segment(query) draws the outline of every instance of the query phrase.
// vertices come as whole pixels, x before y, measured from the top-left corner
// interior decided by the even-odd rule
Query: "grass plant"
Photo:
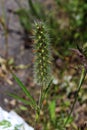
[[[37,129],[36,127],[40,120],[40,111],[42,110],[43,106],[43,102],[47,95],[49,95],[49,93],[48,93],[52,83],[51,72],[51,59],[50,44],[50,40],[48,32],[48,30],[45,23],[40,21],[41,22],[37,21],[39,22],[35,22],[33,33],[34,33],[34,66],[34,78],[36,82],[36,84],[40,85],[40,95],[38,100],[38,104],[36,101],[32,96],[25,86],[16,75],[13,74],[13,76],[15,80],[21,88],[27,97],[28,97],[29,101],[27,101],[24,99],[14,94],[11,94],[9,95],[18,100],[19,100],[32,107],[36,114],[35,115],[35,124],[34,128]],[[81,78],[80,78],[78,87],[72,107],[69,114],[64,120],[61,115],[60,119],[56,118],[55,111],[56,106],[55,101],[52,101],[49,106],[49,110],[51,121],[51,122],[56,130],[65,130],[67,125],[71,119],[71,115],[74,109],[74,107],[78,98],[78,93],[79,93],[85,79],[86,74],[87,70],[85,59],[86,57],[86,50],[84,47],[83,55],[83,64],[81,65],[82,67]],[[78,50],[80,51],[82,49]],[[78,52],[77,50],[74,51],[76,51]],[[62,126],[61,124],[62,122]],[[80,53],[82,52],[79,52]]]
[[[36,123],[34,124],[38,123],[40,116],[40,112],[42,108],[43,101],[48,93],[50,87],[52,82],[51,73],[51,59],[50,44],[50,40],[48,32],[48,28],[47,30],[45,23],[41,22],[35,22],[34,31],[34,60],[35,58],[34,67],[34,77],[36,81],[37,84],[41,86],[40,89],[40,95],[38,101],[38,105],[35,100],[27,89],[24,85],[19,79],[16,75],[13,74],[13,76],[15,80],[18,84],[29,99],[29,101],[27,101],[20,97],[14,94],[10,94],[11,97],[12,95],[12,97],[17,99],[20,100],[26,104],[30,105],[35,111],[36,112],[35,121]]]

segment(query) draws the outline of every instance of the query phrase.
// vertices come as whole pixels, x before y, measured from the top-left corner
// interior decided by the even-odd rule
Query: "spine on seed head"
[[[45,23],[41,22],[36,22],[34,28],[34,78],[36,83],[40,85],[44,85],[44,86],[48,85],[49,81],[50,83],[51,71],[51,66],[50,68],[51,64],[51,59],[50,44],[50,40],[47,27],[46,27]]]

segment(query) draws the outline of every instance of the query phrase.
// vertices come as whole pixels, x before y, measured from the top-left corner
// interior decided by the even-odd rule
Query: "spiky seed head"
[[[45,23],[41,22],[36,22],[34,28],[34,60],[35,58],[34,65],[34,78],[37,84],[47,86],[51,79],[51,59],[50,44],[50,40],[47,27],[46,27]]]

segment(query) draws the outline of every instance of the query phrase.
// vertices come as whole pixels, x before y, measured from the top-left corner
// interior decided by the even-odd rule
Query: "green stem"
[[[72,106],[71,110],[65,122],[65,124],[64,125],[65,127],[68,122],[70,118],[73,111],[75,105],[78,97],[78,93],[79,93],[82,85],[84,81],[86,74],[86,70],[83,66],[80,79],[77,91],[74,102]]]
[[[37,125],[39,121],[39,114],[37,110],[35,113],[35,119],[34,126],[34,130],[36,130]]]
[[[43,84],[40,91],[39,102],[39,104],[38,105],[41,110],[42,106],[43,96]]]
[[[43,84],[40,91],[39,101],[38,106],[37,112],[36,110],[35,114],[36,112],[35,120],[34,129],[36,130],[36,127],[40,120],[40,111],[42,108],[43,95]]]

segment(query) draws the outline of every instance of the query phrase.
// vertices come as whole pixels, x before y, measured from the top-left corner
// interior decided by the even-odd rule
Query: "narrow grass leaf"
[[[29,10],[22,9],[18,9],[15,13],[19,16],[20,23],[25,30],[29,32],[30,30],[31,32],[31,23],[30,19]]]
[[[72,105],[71,111],[70,112],[65,122],[64,126],[66,126],[70,118],[76,103],[78,98],[78,93],[79,93],[83,83],[85,79],[86,73],[87,73],[84,67],[82,69],[81,76],[79,82],[79,83],[75,97],[75,99]]]
[[[22,98],[15,94],[7,94],[10,96],[22,102],[27,105],[30,105],[33,109],[33,104],[30,102]]]
[[[55,108],[56,110],[56,105],[55,101],[52,101],[49,105],[49,110],[51,119],[53,122],[54,124],[56,120]]]
[[[28,0],[29,5],[32,15],[37,16],[35,17],[39,18],[39,14],[38,14],[36,9],[32,1],[33,0]]]
[[[34,106],[35,108],[37,105],[35,101],[28,90],[27,89],[26,87],[14,73],[13,76],[15,80],[21,88],[26,95],[30,100],[31,102]]]
[[[47,94],[53,81],[53,78],[49,83],[44,92],[45,96]]]

